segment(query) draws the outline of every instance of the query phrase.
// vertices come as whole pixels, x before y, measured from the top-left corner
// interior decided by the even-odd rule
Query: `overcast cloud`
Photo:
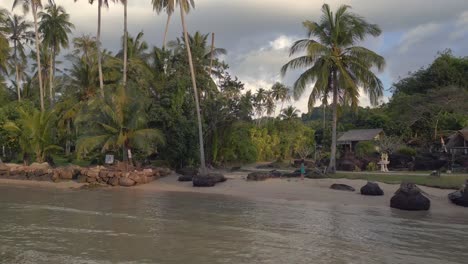
[[[367,40],[361,44],[382,54],[387,60],[386,70],[379,75],[388,90],[393,82],[406,75],[408,71],[415,70],[430,63],[439,51],[449,48],[458,56],[468,56],[468,0],[345,0],[341,1],[335,0],[325,1],[315,0],[196,0],[196,7],[187,18],[190,33],[198,30],[203,33],[216,32],[216,46],[228,49],[227,63],[231,65],[231,72],[242,80],[249,89],[268,88],[276,81],[283,81],[288,85],[292,84],[297,74],[291,74],[282,80],[279,74],[280,67],[288,60],[288,48],[292,42],[305,36],[301,23],[305,20],[319,20],[321,4],[328,2],[334,10],[340,4],[352,5],[354,11],[373,23],[380,25],[384,32],[379,38]],[[129,0],[129,30],[132,36],[143,29],[146,41],[152,44],[161,45],[162,37],[166,18],[165,14],[157,15],[153,12],[149,0]],[[56,0],[57,4],[63,5],[70,14],[72,21],[76,27],[75,35],[96,33],[97,5],[89,5],[87,0],[80,0],[76,3],[72,0]],[[109,9],[103,11],[103,45],[114,52],[119,49],[119,40],[122,33],[123,7],[111,3]],[[170,25],[169,40],[181,35],[180,18],[176,12]],[[308,93],[303,95],[302,99],[293,103],[304,112],[307,108]],[[13,0],[0,0],[0,6],[11,9]],[[362,95],[361,104],[368,105],[368,99]]]

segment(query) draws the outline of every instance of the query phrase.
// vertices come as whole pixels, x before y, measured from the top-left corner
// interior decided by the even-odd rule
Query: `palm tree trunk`
[[[168,31],[170,20],[172,15],[173,14],[169,13],[167,19],[165,30],[164,36],[163,39],[163,51],[166,47],[166,44]]]
[[[18,100],[20,103],[21,99],[21,89],[20,84],[19,67],[17,57],[17,48],[16,41],[14,41],[14,49],[15,67],[15,75],[16,79],[17,93]]]
[[[101,97],[104,98],[104,85],[103,80],[102,63],[101,44],[101,14],[102,4],[102,0],[98,0],[98,19],[97,38],[97,45],[98,59],[98,63],[99,81]]]
[[[53,98],[53,78],[54,80],[53,71],[53,59],[54,53],[52,49],[51,51],[50,58],[49,75],[49,90],[50,108],[52,109],[54,103]]]
[[[127,63],[128,57],[127,59],[128,53],[127,47],[128,45],[128,39],[127,20],[127,0],[126,0],[123,2],[124,6],[124,48],[123,46],[124,52],[123,72],[123,84],[124,88],[126,88],[127,80]]]
[[[196,107],[196,111],[198,124],[199,139],[200,149],[200,173],[202,174],[206,173],[205,159],[204,148],[202,128],[202,124],[201,119],[199,102],[196,81],[195,74],[190,47],[185,18],[185,12],[182,4],[179,3],[181,15],[182,25],[184,34],[185,44],[188,56],[189,65],[191,74],[192,84],[193,88]]]
[[[328,169],[329,174],[330,173],[335,173],[336,171],[336,152],[337,136],[336,131],[337,133],[337,114],[338,96],[338,92],[336,84],[336,74],[333,70],[333,77],[330,84],[333,92],[333,112],[332,133],[332,141],[331,148],[330,161]]]
[[[215,38],[215,34],[213,31],[212,36],[211,50],[210,59],[210,64],[209,73],[209,77],[211,77],[213,65],[214,51],[214,44]]]
[[[35,32],[36,52],[36,56],[38,71],[39,86],[40,98],[41,111],[44,111],[44,95],[42,79],[42,70],[40,58],[40,53],[39,34],[38,30],[37,11],[37,7],[34,1],[31,1],[32,11],[34,20]]]
[[[65,151],[65,155],[68,157],[70,155],[71,151],[71,143],[69,138],[71,133],[71,122],[69,118],[67,121],[67,135]]]
[[[326,106],[323,102],[323,131],[325,132],[326,116]]]

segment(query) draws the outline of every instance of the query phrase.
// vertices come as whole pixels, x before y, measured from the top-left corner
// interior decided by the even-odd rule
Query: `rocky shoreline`
[[[28,166],[16,164],[0,164],[0,178],[18,180],[45,181],[51,182],[70,181],[74,180],[80,183],[97,184],[113,186],[120,186],[129,187],[148,183],[172,173],[171,169],[155,167],[140,169],[127,170],[122,168],[122,166],[106,166],[82,167],[74,165],[69,165],[62,167],[53,168],[48,163],[34,163]]]

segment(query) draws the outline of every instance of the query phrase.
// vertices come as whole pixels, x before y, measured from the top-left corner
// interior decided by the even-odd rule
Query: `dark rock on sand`
[[[465,184],[465,188],[455,192],[448,194],[448,197],[451,202],[457,205],[465,207],[468,207],[468,179]]]
[[[192,181],[193,177],[192,175],[181,175],[178,177],[178,181],[184,182],[191,181]]]
[[[384,195],[384,193],[383,191],[377,183],[371,182],[367,182],[367,184],[360,189],[361,194],[364,195],[375,196],[379,196]]]
[[[416,211],[425,210],[429,210],[430,206],[430,200],[422,194],[422,192],[415,184],[411,183],[402,183],[400,187],[395,194],[391,199],[390,204],[391,207],[403,210]]]
[[[192,180],[194,188],[195,187],[213,187],[217,183],[226,181],[226,179],[223,174],[215,173],[207,173],[209,174],[195,176]]]
[[[355,190],[354,188],[348,185],[344,184],[332,184],[330,187],[331,189],[345,191],[349,191],[354,192]]]
[[[262,181],[271,178],[270,173],[268,172],[253,172],[249,174],[248,173],[247,180],[250,181]]]

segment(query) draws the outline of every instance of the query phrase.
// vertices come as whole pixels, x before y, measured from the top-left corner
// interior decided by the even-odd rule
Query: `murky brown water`
[[[144,193],[131,190],[63,191],[0,186],[0,263],[204,263],[371,263],[468,263],[468,218],[435,216],[430,213],[410,213],[381,208],[366,209],[361,207],[337,206],[316,203],[269,200],[250,200],[225,196],[182,193]]]

